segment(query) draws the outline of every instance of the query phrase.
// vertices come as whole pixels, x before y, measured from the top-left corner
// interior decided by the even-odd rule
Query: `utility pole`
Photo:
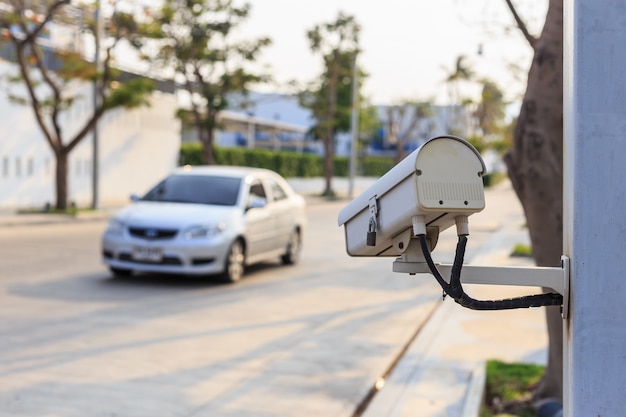
[[[624,182],[626,167],[624,160],[626,153],[626,100],[623,93],[626,89],[626,78],[623,74],[626,66],[626,51],[623,46],[626,34],[622,13],[615,13],[621,3],[614,0],[564,0],[564,134],[565,138],[564,181],[564,253],[571,261],[570,304],[570,319],[564,322],[564,417],[624,416],[625,365],[626,327],[623,322],[626,315],[626,286],[624,282],[624,233],[626,229],[626,189]]]
[[[100,0],[96,0],[95,5],[94,28],[95,53],[94,60],[94,64],[96,69],[97,75],[93,83],[93,101],[94,115],[100,105],[99,84],[99,78],[101,70],[100,45],[101,38],[100,34],[101,28],[101,13]],[[92,135],[93,140],[92,169],[92,209],[99,209],[99,144],[98,119],[94,123]]]
[[[350,159],[349,160],[349,188],[348,197],[353,199],[354,191],[354,185],[356,173],[358,143],[359,133],[359,95],[358,91],[359,87],[358,77],[357,52],[355,51],[353,70],[352,95],[351,131]]]

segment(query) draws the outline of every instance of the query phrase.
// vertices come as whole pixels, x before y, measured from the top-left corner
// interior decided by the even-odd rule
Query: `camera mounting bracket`
[[[550,288],[563,296],[561,315],[563,319],[568,319],[569,313],[570,259],[566,256],[561,256],[561,267],[524,267],[463,265],[461,273],[461,283],[466,284],[504,285],[515,286],[534,286]],[[421,252],[417,239],[410,239],[406,251],[394,260],[392,270],[396,272],[413,274],[422,273],[432,274]],[[438,269],[444,277],[449,277],[452,269],[452,264],[437,264]]]

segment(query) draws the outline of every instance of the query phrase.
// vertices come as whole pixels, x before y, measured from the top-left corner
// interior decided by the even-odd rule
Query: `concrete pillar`
[[[564,253],[571,258],[571,290],[570,319],[564,322],[565,369],[564,415],[570,417],[624,416],[624,395],[626,390],[626,276],[624,269],[626,258],[626,47],[626,4],[621,0],[564,0],[564,113],[565,133],[564,230]]]

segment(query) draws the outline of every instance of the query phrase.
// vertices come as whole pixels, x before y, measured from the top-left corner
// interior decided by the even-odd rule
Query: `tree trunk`
[[[325,181],[325,188],[323,194],[325,196],[334,196],[334,191],[332,187],[332,179],[334,175],[334,146],[335,124],[337,100],[337,87],[338,73],[337,62],[338,58],[336,54],[333,54],[333,60],[331,64],[328,94],[328,109],[326,131],[324,144],[325,154],[325,165],[324,169]]]
[[[397,150],[396,154],[395,163],[397,164],[403,160],[406,156],[406,154],[405,147],[408,141],[408,138],[404,138],[400,139],[400,137],[397,142]]]
[[[56,200],[56,204],[55,208],[58,210],[66,210],[68,207],[68,153],[61,150],[62,151],[55,151],[56,161]]]
[[[332,187],[332,180],[334,173],[334,166],[333,149],[334,141],[332,135],[324,141],[324,169],[325,185],[323,195],[326,196],[334,196],[334,191]]]
[[[513,146],[505,157],[508,173],[515,191],[524,209],[535,262],[539,266],[559,266],[563,248],[563,58],[563,13],[562,0],[550,0],[544,28],[534,47],[534,57],[529,72],[527,89],[524,96],[518,121],[514,131]],[[546,312],[549,340],[547,368],[534,393],[535,400],[553,398],[562,401],[563,382],[562,333],[562,321],[558,307],[547,307]]]
[[[213,145],[214,140],[213,135],[213,131],[210,129],[206,129],[200,126],[198,128],[199,139],[202,144],[202,150],[203,160],[206,165],[214,165],[215,161]]]

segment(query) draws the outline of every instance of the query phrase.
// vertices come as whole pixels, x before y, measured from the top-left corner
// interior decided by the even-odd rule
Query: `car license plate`
[[[132,255],[134,260],[140,261],[159,262],[162,260],[162,252],[161,248],[155,247],[148,247],[134,246],[133,249],[133,253]]]

